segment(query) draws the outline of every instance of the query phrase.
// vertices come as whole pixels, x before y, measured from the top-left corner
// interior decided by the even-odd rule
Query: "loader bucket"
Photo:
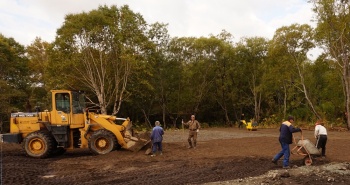
[[[125,121],[123,124],[125,128],[125,137],[124,139],[126,143],[126,147],[124,147],[124,148],[135,152],[140,150],[149,143],[150,143],[151,139],[150,138],[150,134],[149,132],[135,133],[133,132],[132,127],[132,122],[130,121]]]
[[[150,143],[151,139],[150,138],[150,133],[148,132],[144,132],[142,133],[138,133],[134,134],[134,136],[125,139],[127,143],[127,147],[126,149],[130,150],[135,152],[140,150],[145,146]]]

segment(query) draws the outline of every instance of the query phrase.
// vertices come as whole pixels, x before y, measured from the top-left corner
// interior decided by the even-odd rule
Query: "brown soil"
[[[163,155],[154,157],[144,154],[146,149],[136,152],[132,152],[125,150],[114,151],[105,155],[92,155],[89,150],[79,149],[68,151],[64,155],[43,159],[35,159],[27,156],[18,144],[1,144],[1,184],[101,184],[202,184],[206,183],[211,184],[307,184],[350,184],[350,176],[343,173],[349,173],[350,151],[350,136],[348,132],[329,132],[327,147],[327,159],[316,158],[311,166],[303,166],[303,157],[299,155],[292,155],[290,162],[294,169],[286,170],[281,169],[281,160],[277,166],[271,163],[271,159],[280,149],[278,138],[279,131],[275,129],[259,129],[255,131],[240,130],[236,128],[212,128],[201,130],[198,135],[198,145],[196,149],[187,149],[187,131],[180,130],[176,131],[166,131],[163,144]],[[314,142],[313,131],[303,130],[304,137]],[[339,166],[330,168],[334,164],[343,164]],[[300,138],[300,133],[295,133],[296,138]],[[291,149],[296,145],[292,144]]]

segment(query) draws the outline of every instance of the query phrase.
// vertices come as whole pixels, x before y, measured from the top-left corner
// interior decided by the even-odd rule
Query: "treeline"
[[[11,112],[18,111],[35,111],[36,106],[42,109],[50,109],[50,89],[59,89],[82,90],[86,92],[86,96],[90,109],[97,109],[106,114],[115,114],[121,117],[129,117],[137,124],[153,124],[155,120],[160,120],[164,127],[175,127],[183,119],[187,120],[190,114],[196,114],[199,120],[210,125],[233,125],[239,120],[241,113],[245,113],[246,117],[257,120],[261,124],[271,125],[278,124],[288,115],[294,115],[299,122],[311,123],[318,119],[324,119],[329,124],[347,126],[350,122],[345,115],[349,113],[350,97],[349,37],[350,29],[349,1],[313,0],[317,24],[316,29],[308,25],[294,24],[277,29],[271,40],[259,37],[242,38],[237,42],[233,42],[233,35],[224,30],[220,34],[206,37],[171,37],[168,33],[167,24],[160,23],[148,24],[139,13],[135,13],[126,6],[101,6],[89,12],[66,15],[64,23],[57,31],[56,38],[51,44],[38,38],[28,46],[23,46],[11,38],[0,34],[0,122],[6,126]],[[317,46],[325,51],[314,61],[309,60],[308,52]]]

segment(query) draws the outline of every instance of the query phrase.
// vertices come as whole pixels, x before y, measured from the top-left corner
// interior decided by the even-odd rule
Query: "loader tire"
[[[47,132],[41,131],[37,131],[29,134],[28,135],[24,140],[24,148],[27,154],[28,155],[35,158],[45,158],[49,156],[53,151],[54,147],[54,142],[53,137]]]
[[[113,133],[110,132],[110,131],[103,129],[102,129],[94,132],[89,139],[88,144],[90,149],[92,153],[97,154],[106,154],[114,150],[116,146],[117,142],[117,140]]]

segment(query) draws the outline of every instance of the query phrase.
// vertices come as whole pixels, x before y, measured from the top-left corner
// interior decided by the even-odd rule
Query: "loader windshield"
[[[70,111],[70,102],[69,93],[58,93],[55,95],[56,105],[56,109],[57,111],[61,111],[67,113],[71,112]]]
[[[85,100],[84,95],[79,93],[80,92],[72,92],[72,98],[73,110],[73,114],[76,114],[83,113],[85,106]]]

